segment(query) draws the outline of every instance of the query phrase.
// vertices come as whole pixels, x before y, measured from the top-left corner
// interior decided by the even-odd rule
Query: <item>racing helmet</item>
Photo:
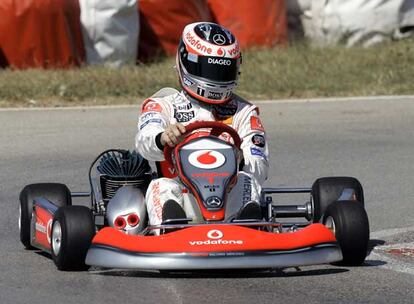
[[[237,85],[237,81],[241,62],[241,54],[238,41],[230,31],[217,24],[208,22],[198,22],[196,23],[188,24],[183,31],[178,48],[176,59],[176,64],[180,83],[183,89],[192,97],[203,102],[211,104],[222,104],[227,102],[231,97],[233,91]]]

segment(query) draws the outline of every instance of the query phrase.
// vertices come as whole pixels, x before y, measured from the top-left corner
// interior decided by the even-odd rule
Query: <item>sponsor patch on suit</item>
[[[195,111],[179,111],[175,110],[174,113],[174,118],[175,118],[177,122],[187,122],[193,119],[195,115],[194,112]]]

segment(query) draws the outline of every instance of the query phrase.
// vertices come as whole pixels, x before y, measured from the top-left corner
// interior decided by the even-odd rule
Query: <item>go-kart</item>
[[[227,194],[236,181],[242,156],[240,150],[241,140],[236,131],[229,126],[216,122],[196,122],[186,126],[185,139],[173,149],[166,146],[164,151],[165,159],[176,171],[190,199],[199,211],[199,218],[181,218],[168,220],[157,226],[148,225],[145,197],[145,191],[150,181],[156,176],[145,159],[136,153],[124,150],[109,150],[102,153],[95,159],[89,170],[90,192],[70,192],[66,185],[54,183],[32,184],[25,187],[20,194],[20,209],[19,224],[21,241],[26,248],[37,248],[49,253],[59,270],[80,270],[95,266],[115,268],[170,270],[223,269],[246,268],[283,268],[317,264],[334,263],[345,265],[360,265],[365,261],[369,237],[368,217],[364,207],[363,189],[357,179],[349,177],[330,177],[320,178],[309,188],[263,188],[260,203],[263,219],[224,219]],[[310,193],[310,200],[303,204],[287,205],[273,200],[276,195],[291,193]],[[72,197],[90,197],[91,207],[72,205]],[[201,165],[194,159],[207,154],[210,158],[207,165]],[[232,140],[223,140],[219,136],[225,132]],[[296,220],[288,222],[287,218]]]

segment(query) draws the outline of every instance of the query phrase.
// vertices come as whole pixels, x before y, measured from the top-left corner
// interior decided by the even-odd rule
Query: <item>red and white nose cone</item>
[[[217,151],[211,150],[200,150],[194,152],[189,155],[188,159],[190,163],[194,166],[198,168],[207,169],[213,169],[217,168],[221,166],[225,163],[225,159],[224,155]]]

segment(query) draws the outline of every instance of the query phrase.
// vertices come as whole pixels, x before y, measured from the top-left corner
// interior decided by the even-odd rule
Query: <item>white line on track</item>
[[[347,97],[328,97],[324,98],[292,99],[265,100],[255,101],[254,104],[262,104],[283,103],[312,103],[329,102],[333,102],[340,101],[338,102],[357,101],[370,101],[389,100],[410,101],[414,101],[414,95],[398,95],[394,96],[369,96]]]
[[[412,227],[396,228],[383,230],[372,232],[370,235],[371,239],[377,238],[381,238],[388,237],[395,235],[414,231],[414,226],[410,226]]]
[[[76,106],[64,107],[66,106],[58,107],[44,107],[12,108],[0,108],[0,112],[17,111],[52,111],[73,110],[84,110],[115,109],[129,109],[127,108],[135,109],[139,109],[141,104],[137,102],[136,104],[126,105],[111,105],[89,106]]]
[[[393,100],[404,101],[409,101],[414,102],[414,95],[397,95],[395,96],[374,96],[352,97],[340,97],[318,98],[296,99],[286,99],[264,100],[252,101],[252,103],[259,105],[271,104],[294,103],[311,103],[332,102],[363,101]],[[112,105],[90,106],[52,107],[40,107],[6,108],[0,108],[0,112],[11,111],[24,111],[65,110],[85,110],[102,109],[106,109],[139,108],[141,103],[137,102],[136,104],[126,105]]]

